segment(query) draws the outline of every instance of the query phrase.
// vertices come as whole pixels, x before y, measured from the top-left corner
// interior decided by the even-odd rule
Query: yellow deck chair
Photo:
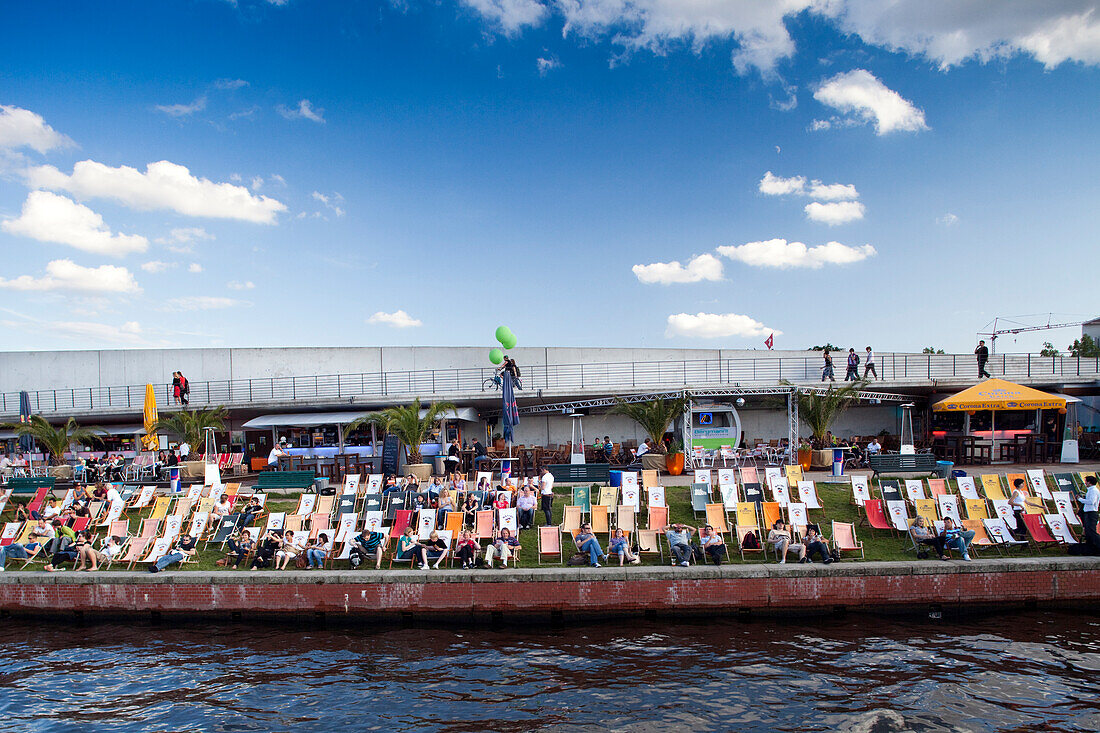
[[[803,480],[803,474],[801,465],[797,464],[785,466],[785,473],[789,486],[796,486],[798,482]]]
[[[757,515],[755,502],[740,502],[736,504],[735,519],[735,531],[737,543],[743,562],[746,552],[751,552],[763,553],[765,546],[765,538],[761,536]],[[743,541],[746,534],[751,531],[756,534],[759,541],[760,548],[745,548]]]
[[[444,531],[451,532],[453,538],[458,538],[462,530],[465,515],[464,512],[447,512],[445,520]]]
[[[663,562],[663,552],[659,538],[659,531],[654,529],[645,529],[636,531],[637,542],[639,550],[639,554],[658,554]]]
[[[583,507],[579,506],[567,505],[564,509],[563,521],[560,528],[562,532],[569,532],[579,529],[582,523],[582,515]]]
[[[591,524],[593,533],[610,533],[609,518],[609,506],[598,504],[591,507]]]
[[[636,517],[633,505],[619,505],[616,518],[616,529],[623,529],[626,533],[634,532],[636,528]]]
[[[600,490],[598,503],[606,507],[617,506],[618,502],[618,488],[610,486],[603,486]]]
[[[216,502],[219,497],[207,497],[200,500],[197,511],[200,512],[211,512]]]
[[[641,470],[642,488],[644,489],[658,486],[660,485],[659,478],[659,470]]]
[[[706,519],[708,524],[717,532],[724,534],[729,532],[726,520],[725,505],[721,503],[706,504]]]
[[[764,522],[764,526],[768,531],[773,527],[775,522],[782,519],[782,511],[778,502],[762,502],[761,507]]]
[[[28,543],[31,532],[37,527],[37,522],[32,520],[26,522],[16,541],[17,544],[24,545]]]
[[[171,497],[158,497],[155,502],[149,518],[159,520],[167,516],[169,508],[173,500]]]
[[[981,476],[981,482],[986,498],[992,500],[1009,500],[1005,494],[1000,480],[1000,476],[996,474],[985,474]]]
[[[919,499],[914,502],[916,516],[923,517],[928,524],[929,527],[933,527],[935,523],[939,518],[937,514],[935,499]]]
[[[988,504],[983,500],[966,499],[965,504],[967,519],[976,521],[980,523],[982,520],[991,518],[988,512]]]

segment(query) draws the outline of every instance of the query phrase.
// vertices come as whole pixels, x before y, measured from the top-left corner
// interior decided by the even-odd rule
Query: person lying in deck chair
[[[518,550],[522,549],[516,537],[512,536],[511,531],[507,528],[502,528],[497,538],[486,548],[485,555],[486,564],[489,569],[492,569],[494,556],[500,556],[502,563],[502,567],[507,568],[509,558],[513,557]]]
[[[689,567],[690,558],[695,554],[690,543],[692,536],[697,532],[696,528],[681,524],[671,524],[666,529],[666,538],[675,562],[684,567]]]
[[[711,525],[704,525],[701,542],[704,553],[711,558],[712,562],[717,566],[721,565],[723,560],[727,558],[727,550],[721,536],[715,531]]]
[[[601,567],[601,561],[606,562],[607,556],[603,552],[597,539],[591,530],[591,524],[587,522],[580,527],[579,533],[575,535],[576,546],[581,553],[588,552],[591,566],[597,568]]]
[[[631,552],[626,534],[623,529],[616,529],[609,543],[608,551],[608,555],[618,555],[621,567],[626,562],[633,564],[640,564],[640,559]]]
[[[910,532],[914,540],[920,545],[924,545],[932,547],[941,560],[949,560],[948,556],[944,553],[944,539],[936,534],[926,524],[924,517],[917,516],[913,521],[910,527]],[[917,557],[921,557],[920,552]]]
[[[944,547],[959,550],[964,561],[970,561],[968,548],[975,535],[975,531],[961,529],[955,525],[954,520],[950,517],[944,518],[944,530],[940,537],[943,541]]]
[[[106,546],[101,550],[96,550],[92,542],[90,533],[86,533],[89,541],[79,547],[77,556],[78,560],[75,570],[82,571],[96,571],[101,564],[107,564],[121,553],[122,547],[121,539],[113,536],[108,538]]]
[[[357,568],[371,557],[375,558],[375,570],[380,569],[383,554],[387,541],[386,534],[364,528],[362,532],[352,539],[352,544],[349,554],[349,562],[353,568]]]
[[[480,547],[469,530],[462,530],[459,541],[457,544],[455,555],[462,560],[462,565],[463,569],[468,569],[475,566]]]
[[[185,559],[194,555],[196,546],[196,539],[187,533],[183,533],[179,537],[176,542],[174,549],[149,566],[149,573],[155,573],[160,572],[172,564],[181,562]]]
[[[794,550],[798,551],[799,557],[799,563],[804,563],[807,561],[805,544],[792,543],[792,539],[791,534],[784,521],[780,519],[773,524],[773,528],[769,532],[767,541],[772,544],[779,557],[779,564],[786,564],[786,555],[788,551]]]
[[[807,561],[812,563],[814,554],[818,554],[824,564],[831,564],[834,560],[824,539],[820,534],[818,526],[813,524],[808,524],[806,530],[803,542],[806,548],[806,555]]]
[[[228,565],[232,561],[232,569],[237,570],[241,562],[245,560],[248,555],[254,549],[255,544],[250,534],[242,529],[229,538],[228,543],[228,553],[224,564]]]

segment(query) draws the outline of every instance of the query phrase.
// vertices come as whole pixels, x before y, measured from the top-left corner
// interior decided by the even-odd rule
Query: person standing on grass
[[[989,357],[989,351],[985,344],[984,340],[980,340],[978,345],[974,351],[976,358],[978,369],[978,378],[980,379],[984,377],[988,378],[992,376],[987,372],[985,367]]]
[[[879,378],[876,370],[874,358],[874,353],[871,347],[867,346],[865,349],[865,360],[864,379],[867,380],[869,375],[873,375],[876,380]]]
[[[1090,554],[1100,554],[1100,536],[1097,532],[1097,524],[1100,513],[1100,490],[1096,476],[1090,475],[1085,478],[1087,490],[1081,501],[1082,510],[1081,517],[1084,529],[1084,537],[1081,544],[1086,546]]]
[[[1013,488],[1009,502],[1014,514],[1016,525],[1014,535],[1017,540],[1027,540],[1027,531],[1024,516],[1027,510],[1027,495],[1024,490],[1025,483],[1024,479],[1016,478],[1013,483]]]
[[[552,513],[554,477],[545,466],[541,468],[540,477],[541,508],[544,514],[545,524],[549,526],[552,522]]]

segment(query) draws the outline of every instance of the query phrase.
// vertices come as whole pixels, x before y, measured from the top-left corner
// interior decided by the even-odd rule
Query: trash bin
[[[954,463],[950,461],[936,461],[937,471],[937,475],[941,478],[946,479],[950,477],[953,469]]]
[[[445,455],[440,454],[433,457],[434,471],[436,475],[441,475],[445,474]]]
[[[613,470],[609,472],[609,485],[612,487],[621,487],[622,483],[622,470]]]

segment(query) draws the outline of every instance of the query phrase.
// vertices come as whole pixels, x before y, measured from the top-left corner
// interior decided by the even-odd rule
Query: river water
[[[847,617],[843,619],[595,623],[560,627],[299,629],[284,625],[72,625],[9,619],[0,620],[0,723],[5,731],[327,731],[619,731],[848,731],[866,733],[937,731],[1100,731],[1100,617],[1077,613],[1014,613],[965,619]]]

